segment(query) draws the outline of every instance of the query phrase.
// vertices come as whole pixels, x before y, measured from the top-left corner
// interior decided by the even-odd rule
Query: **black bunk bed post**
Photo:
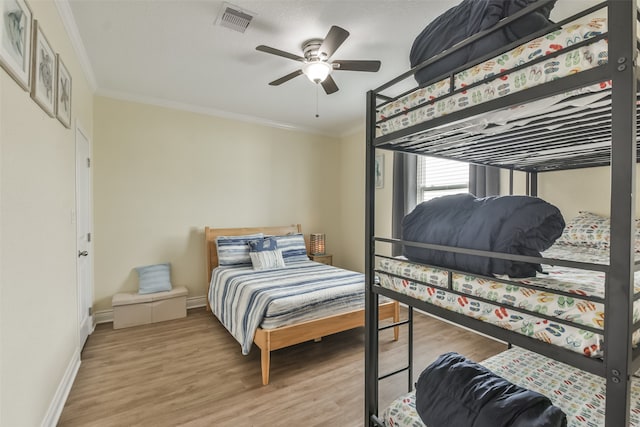
[[[375,244],[374,240],[375,232],[375,177],[374,164],[375,158],[374,133],[376,105],[376,99],[373,91],[368,91],[367,96],[366,129],[366,140],[365,219],[365,234],[366,238],[365,255],[365,415],[364,426],[371,426],[371,415],[377,415],[378,407],[378,295],[372,289],[374,278],[373,272],[375,252]]]
[[[509,195],[513,195],[514,193],[514,171],[515,170],[511,169],[509,171]]]
[[[635,206],[636,147],[636,95],[637,91],[636,72],[636,30],[638,13],[635,0],[608,0],[609,41],[609,64],[612,82],[611,203],[611,234],[610,267],[605,299],[606,320],[605,325],[606,427],[628,426],[630,419],[630,380],[632,361],[631,329],[633,306],[634,255],[633,245]]]
[[[535,172],[529,172],[530,178],[530,182],[529,195],[533,197],[537,197],[538,195],[538,176],[537,172],[533,171]]]

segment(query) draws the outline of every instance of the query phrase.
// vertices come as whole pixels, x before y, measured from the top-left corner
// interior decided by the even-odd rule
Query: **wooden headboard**
[[[267,235],[285,235],[291,233],[301,233],[301,224],[296,225],[285,226],[265,227],[231,228],[222,229],[218,228],[205,227],[206,260],[207,272],[207,284],[211,281],[212,269],[218,266],[218,259],[216,243],[217,236],[229,236],[246,235],[260,233]]]

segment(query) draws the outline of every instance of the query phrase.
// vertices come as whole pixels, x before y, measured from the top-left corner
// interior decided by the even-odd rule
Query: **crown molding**
[[[114,99],[138,103],[206,115],[260,125],[284,130],[301,132],[309,134],[315,134],[334,138],[339,135],[322,131],[317,129],[298,126],[292,124],[279,122],[257,117],[235,113],[226,112],[221,110],[168,100],[130,93],[101,89],[97,89],[96,95]]]
[[[349,137],[358,133],[360,133],[364,134],[367,127],[363,124],[358,124],[352,128],[346,131],[345,131],[338,135],[341,139],[344,139]]]
[[[341,133],[296,125],[237,113],[233,113],[206,107],[130,93],[115,91],[98,87],[95,75],[85,47],[81,37],[70,5],[69,0],[54,0],[57,9],[73,47],[90,88],[94,94],[110,98],[156,106],[206,115],[218,117],[290,131],[294,131],[336,138],[340,138],[353,133],[363,125],[348,131]]]
[[[97,88],[96,78],[83,43],[72,11],[68,0],[54,0],[55,5],[62,20],[67,33],[78,59],[85,77],[93,93],[96,92]]]

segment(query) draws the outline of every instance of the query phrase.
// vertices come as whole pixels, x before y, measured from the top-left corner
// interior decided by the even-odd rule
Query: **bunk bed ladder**
[[[380,376],[376,379],[379,381],[401,373],[407,371],[407,392],[410,392],[413,388],[413,309],[412,305],[407,307],[408,314],[407,319],[383,326],[378,327],[378,333],[382,331],[401,326],[406,325],[408,326],[408,345],[407,349],[408,353],[407,358],[407,365],[403,367]],[[377,412],[372,414],[366,414],[369,418],[369,425],[373,425],[379,427],[386,427],[385,422],[379,418]]]
[[[408,319],[377,328],[379,332],[388,329],[403,325],[408,325],[408,350],[407,365],[404,367],[378,377],[378,381],[382,380],[400,373],[407,371],[408,377],[407,392],[411,391],[413,387],[413,307],[408,305]]]

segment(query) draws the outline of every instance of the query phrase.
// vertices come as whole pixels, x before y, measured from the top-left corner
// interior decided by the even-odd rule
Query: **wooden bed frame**
[[[262,380],[263,385],[267,385],[269,381],[270,357],[271,351],[312,340],[319,340],[325,336],[348,330],[365,325],[364,308],[335,315],[273,329],[264,329],[258,328],[254,337],[254,342],[261,350],[261,358]],[[301,226],[299,224],[290,226],[270,227],[235,228],[219,229],[206,227],[205,232],[207,275],[208,283],[210,283],[213,269],[218,266],[218,259],[216,243],[216,237],[222,236],[245,235],[259,233],[267,235],[285,235],[291,233],[301,233]],[[399,303],[395,301],[390,301],[380,305],[379,318],[383,319],[392,318],[394,322],[399,322]],[[398,327],[394,327],[394,340],[398,341]],[[208,290],[207,292],[207,310],[211,310]]]

